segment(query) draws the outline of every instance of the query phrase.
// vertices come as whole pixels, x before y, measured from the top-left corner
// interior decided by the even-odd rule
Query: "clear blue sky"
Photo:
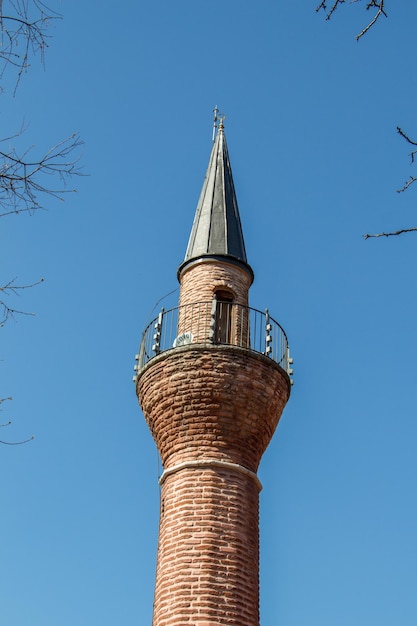
[[[62,204],[51,201],[46,212],[1,219],[1,284],[16,275],[22,283],[44,278],[46,283],[21,295],[14,305],[37,314],[10,322],[1,331],[1,395],[15,398],[2,412],[2,421],[14,420],[0,435],[11,441],[36,435],[26,446],[0,446],[2,482],[0,528],[0,622],[6,626],[144,626],[151,623],[159,505],[157,453],[137,403],[131,378],[141,332],[157,300],[177,287],[176,270],[184,254],[211,147],[211,121],[214,104],[226,113],[227,137],[249,260],[255,272],[250,305],[268,310],[286,328],[295,361],[295,386],[281,423],[261,465],[261,626],[415,626],[417,622],[416,399],[417,302],[415,278],[417,235],[364,241],[362,234],[417,225],[417,186],[401,196],[394,191],[415,171],[409,164],[409,148],[396,134],[397,123],[416,138],[415,34],[417,7],[415,0],[388,3],[389,14],[358,44],[354,37],[370,17],[363,2],[342,5],[329,24],[313,11],[318,1],[302,2],[228,0],[220,4],[191,0],[148,2],[58,2],[65,19],[55,25],[44,70],[35,64],[12,99],[10,79],[0,100],[3,137],[28,121],[27,142],[41,151],[76,130],[86,142],[83,164],[89,176],[72,182],[79,189]]]

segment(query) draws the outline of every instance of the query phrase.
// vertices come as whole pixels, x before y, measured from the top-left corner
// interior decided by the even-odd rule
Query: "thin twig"
[[[366,10],[369,10],[373,8],[377,8],[377,12],[371,20],[361,31],[356,37],[357,41],[367,33],[382,15],[387,16],[386,12],[385,7],[386,0],[369,0],[366,6]],[[328,11],[327,6],[326,0],[322,0],[316,8],[316,12],[323,10],[326,14],[326,20],[330,20],[330,19],[335,11],[340,5],[345,3],[345,0],[332,0],[333,3]],[[351,0],[351,3],[355,3],[361,0]]]
[[[414,146],[417,146],[417,142],[411,140],[409,136],[398,126],[397,127],[397,132],[410,144]],[[415,156],[417,154],[417,150],[415,150],[410,153],[411,162],[413,165]]]
[[[376,14],[370,22],[356,37],[357,41],[364,35],[368,32],[370,28],[374,25],[379,18],[383,15],[387,18],[387,14],[384,9],[384,4],[385,0],[381,0],[378,2],[375,0],[371,0],[373,1],[369,2],[366,8],[368,10],[373,7],[378,8],[378,10]]]
[[[9,445],[21,445],[29,442],[33,440],[34,439],[34,435],[31,436],[31,437],[25,440],[20,441],[16,442],[10,442],[2,440],[0,440],[0,444]],[[6,427],[11,425],[12,423],[10,420],[9,422],[2,424],[0,424],[0,427]],[[0,399],[0,403],[6,400],[10,400],[13,398],[2,398],[4,399]]]
[[[396,193],[401,193],[407,190],[417,179],[416,177],[410,176],[410,180],[406,181],[402,188],[395,190],[398,192]]]
[[[9,442],[2,440],[0,440],[0,444],[7,445],[21,445],[27,443],[31,441],[35,438],[33,434],[31,437],[25,440],[20,441],[16,442]]]
[[[1,0],[0,5],[0,28],[1,32],[0,51],[0,78],[2,78],[8,66],[11,66],[17,70],[17,75],[14,90],[15,94],[24,72],[30,67],[32,57],[39,56],[43,66],[45,61],[45,53],[48,47],[47,41],[49,37],[48,32],[52,20],[63,19],[60,14],[51,9],[40,0]]]
[[[397,131],[400,136],[409,144],[413,146],[417,146],[417,142],[411,139],[408,134],[403,131],[398,125],[397,127]],[[401,193],[407,190],[417,179],[416,177],[410,175],[409,180],[404,183],[403,187],[397,189],[397,193]],[[415,158],[416,153],[417,155],[417,150],[413,150],[410,154],[410,158],[411,164],[414,164]]]
[[[374,234],[367,234],[363,235],[364,239],[372,238],[387,237],[400,235],[404,233],[412,232],[417,231],[417,227],[412,227],[414,228],[409,228],[398,230],[399,231],[385,233],[385,232]]]
[[[7,296],[13,295],[18,296],[21,291],[37,286],[45,280],[42,278],[32,284],[22,285],[16,285],[16,277],[4,285],[0,287],[0,293],[1,293]],[[0,300],[0,309],[2,312],[2,317],[0,320],[0,328],[6,323],[9,318],[13,318],[17,315],[22,315],[33,316],[35,313],[19,310],[8,306],[4,300]],[[10,397],[5,399],[11,399]]]
[[[51,196],[63,201],[63,194],[76,191],[66,188],[67,180],[73,176],[80,176],[84,175],[78,164],[80,159],[84,143],[80,138],[78,133],[74,133],[48,150],[40,159],[28,159],[33,147],[19,153],[15,147],[5,150],[0,150],[0,217],[21,212],[31,212],[44,207],[40,197]],[[54,187],[50,187],[50,179],[46,180],[45,176],[51,176],[58,177],[62,184]],[[8,139],[0,140],[0,144],[4,144]],[[15,137],[24,131],[24,127]]]
[[[326,20],[330,20],[331,17],[333,13],[339,5],[345,2],[345,0],[335,0],[335,1],[331,8],[327,14],[326,16]],[[319,12],[322,8],[326,13],[327,9],[326,0],[324,0],[316,7],[316,12]]]

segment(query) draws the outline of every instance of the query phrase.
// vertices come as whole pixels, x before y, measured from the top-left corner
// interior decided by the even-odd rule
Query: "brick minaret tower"
[[[220,120],[184,261],[177,271],[180,284],[179,307],[163,311],[144,331],[134,378],[139,402],[162,459],[160,521],[153,626],[216,626],[222,624],[245,626],[259,626],[259,548],[258,503],[261,486],[256,473],[261,458],[275,430],[290,393],[290,363],[287,339],[283,330],[268,313],[248,308],[248,292],[253,279],[253,271],[248,265],[223,125]]]

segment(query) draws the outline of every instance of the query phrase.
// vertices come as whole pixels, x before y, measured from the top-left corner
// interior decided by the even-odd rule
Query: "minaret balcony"
[[[262,311],[236,303],[219,301],[214,298],[212,301],[197,302],[176,307],[168,310],[162,309],[157,317],[148,324],[143,333],[139,351],[136,357],[134,383],[139,374],[151,359],[167,351],[171,351],[188,346],[234,346],[263,355],[277,363],[290,378],[293,372],[287,336],[280,324],[270,316],[268,309]]]

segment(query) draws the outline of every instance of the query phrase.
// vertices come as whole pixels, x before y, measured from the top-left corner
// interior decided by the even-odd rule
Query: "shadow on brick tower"
[[[291,390],[289,349],[285,332],[269,313],[248,307],[248,291],[255,275],[247,262],[242,230],[223,125],[220,119],[215,138],[184,261],[178,270],[180,293],[178,307],[160,313],[144,331],[135,369],[136,390],[139,402],[162,459],[160,519],[153,626],[212,626],[222,624],[241,626],[259,626],[259,493],[261,486],[256,473],[262,456],[274,433]]]

